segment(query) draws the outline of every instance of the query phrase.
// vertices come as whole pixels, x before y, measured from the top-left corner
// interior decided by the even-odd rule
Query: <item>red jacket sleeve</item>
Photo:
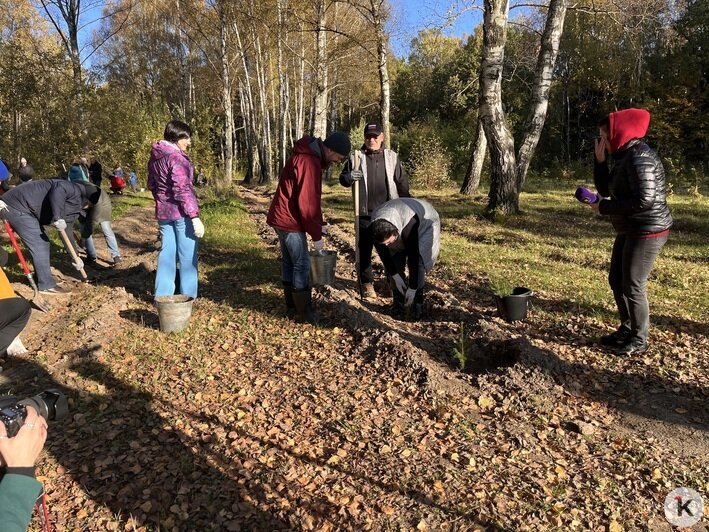
[[[322,239],[322,225],[321,196],[322,184],[321,180],[322,172],[319,160],[311,156],[299,156],[294,162],[297,192],[296,200],[301,224],[304,229],[311,237],[314,242]]]

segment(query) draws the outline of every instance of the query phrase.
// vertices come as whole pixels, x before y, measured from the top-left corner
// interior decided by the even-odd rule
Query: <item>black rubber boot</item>
[[[296,305],[293,296],[293,288],[292,283],[287,282],[283,281],[284,299],[286,307],[286,317],[290,319],[294,318],[296,314]]]
[[[297,312],[296,318],[296,322],[301,323],[306,322],[312,324],[317,324],[317,317],[312,302],[311,289],[305,289],[303,290],[293,290],[292,294]]]
[[[390,278],[390,286],[392,291],[393,303],[390,312],[391,316],[397,319],[400,319],[404,317],[404,305],[405,299],[404,295],[400,293],[397,287],[395,282]]]
[[[414,306],[413,318],[416,322],[424,317],[424,307],[423,303],[415,303]]]

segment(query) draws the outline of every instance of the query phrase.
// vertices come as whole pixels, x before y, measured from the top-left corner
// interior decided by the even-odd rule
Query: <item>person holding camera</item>
[[[341,186],[349,187],[356,186],[359,196],[359,240],[358,244],[359,258],[359,277],[362,287],[362,298],[366,300],[374,300],[376,296],[373,283],[372,256],[373,248],[376,248],[381,259],[383,246],[371,240],[371,233],[366,230],[371,222],[373,211],[389,200],[410,196],[408,177],[400,162],[399,155],[395,151],[383,148],[384,134],[381,125],[373,122],[366,125],[364,129],[364,143],[361,150],[353,152],[343,168],[340,177]]]
[[[26,406],[27,415],[24,422],[14,437],[9,437],[4,423],[0,423],[0,464],[3,474],[0,480],[0,521],[3,532],[25,532],[30,522],[34,505],[42,489],[42,484],[35,479],[35,463],[43,447],[47,437],[47,423],[32,406]]]

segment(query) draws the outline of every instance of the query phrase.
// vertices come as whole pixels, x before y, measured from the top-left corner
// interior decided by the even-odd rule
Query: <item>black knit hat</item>
[[[89,183],[82,182],[86,190],[86,197],[91,204],[94,205],[98,204],[102,193],[102,190],[94,185]]]
[[[349,137],[345,133],[339,132],[334,132],[323,141],[323,144],[330,149],[336,152],[344,157],[348,156],[351,150],[351,143]]]

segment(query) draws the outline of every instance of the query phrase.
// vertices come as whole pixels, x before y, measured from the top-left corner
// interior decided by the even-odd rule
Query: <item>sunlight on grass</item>
[[[593,213],[573,198],[573,184],[544,182],[535,186],[534,191],[522,193],[520,200],[522,212],[519,216],[509,216],[495,224],[483,216],[486,198],[471,199],[460,195],[452,190],[435,192],[429,195],[414,191],[415,196],[430,199],[442,218],[442,244],[439,273],[442,277],[462,275],[486,285],[500,281],[531,288],[543,299],[559,303],[580,312],[614,320],[615,308],[607,282],[607,272],[614,235],[610,222]],[[709,320],[709,305],[705,294],[709,277],[709,240],[709,198],[673,195],[669,201],[675,222],[669,241],[655,265],[649,287],[650,299],[654,314],[702,322]],[[349,190],[336,185],[326,185],[323,192],[325,206],[333,210],[338,218],[351,219]]]
[[[149,207],[154,205],[154,201],[150,192],[137,192],[135,193],[125,193],[122,195],[111,195],[113,220],[123,217],[132,207]]]

